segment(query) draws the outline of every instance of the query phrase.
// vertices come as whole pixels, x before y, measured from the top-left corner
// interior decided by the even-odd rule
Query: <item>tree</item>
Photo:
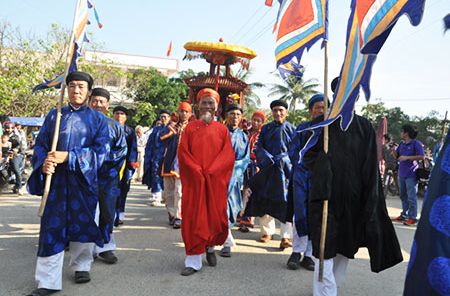
[[[431,148],[440,141],[440,137],[442,128],[442,121],[441,116],[437,111],[433,111],[423,117],[417,116],[410,117],[402,111],[400,107],[386,108],[383,102],[380,102],[376,104],[370,104],[364,107],[362,115],[370,120],[376,130],[378,125],[378,124],[383,117],[387,117],[388,133],[392,134],[394,141],[399,142],[401,141],[400,132],[403,125],[410,123],[418,127],[419,132],[417,139],[425,145],[426,147]]]
[[[320,86],[317,82],[317,79],[311,78],[313,79],[304,80],[304,70],[303,72],[303,76],[287,75],[285,80],[283,80],[283,84],[276,84],[272,85],[269,95],[271,98],[276,96],[280,99],[288,102],[290,111],[294,111],[298,103],[302,103],[305,107],[308,101],[311,96],[317,93],[316,88]],[[280,75],[276,72],[275,76],[282,80]]]
[[[146,121],[139,124],[151,125],[151,122],[156,118],[156,114],[154,117],[149,115],[151,106],[151,112],[158,112],[162,109],[167,109],[170,111],[176,111],[180,102],[188,98],[188,89],[185,83],[174,79],[170,79],[166,76],[162,75],[154,68],[147,69],[140,69],[129,75],[130,85],[126,95],[136,102],[143,103],[148,103],[151,105],[147,105]]]
[[[249,83],[248,81],[253,73],[252,68],[248,70],[240,68],[236,74],[235,77],[242,80],[248,84],[247,89],[244,90],[245,97],[244,116],[248,118],[256,111],[258,110],[260,105],[261,105],[261,101],[259,97],[255,92],[256,89],[260,89],[265,87],[264,83],[258,82],[253,82]]]

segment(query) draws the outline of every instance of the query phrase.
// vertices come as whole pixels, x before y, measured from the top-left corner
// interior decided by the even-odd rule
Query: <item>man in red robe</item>
[[[184,269],[181,274],[188,277],[202,268],[202,253],[207,252],[207,261],[210,266],[215,266],[217,261],[214,251],[214,245],[223,245],[228,235],[227,192],[227,186],[232,174],[235,157],[228,128],[222,124],[214,121],[214,114],[220,100],[219,94],[212,89],[204,88],[197,95],[198,106],[200,119],[189,123],[183,133],[178,153],[180,171],[182,186],[182,209],[183,221],[181,230],[187,256]]]

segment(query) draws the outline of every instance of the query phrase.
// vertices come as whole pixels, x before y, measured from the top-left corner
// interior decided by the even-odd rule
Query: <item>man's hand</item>
[[[51,174],[55,173],[55,168],[57,165],[57,163],[50,161],[48,157],[44,162],[42,170],[43,174],[48,175],[53,175]]]
[[[68,159],[69,153],[66,151],[53,151],[48,153],[47,160],[48,160],[57,164],[63,163],[68,161]]]

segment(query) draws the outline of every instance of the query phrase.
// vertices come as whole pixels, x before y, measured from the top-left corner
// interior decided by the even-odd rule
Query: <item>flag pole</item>
[[[324,257],[326,234],[327,223],[328,209],[328,200],[324,200],[323,203],[322,224],[321,229],[320,247],[319,262],[319,279],[318,277],[319,282],[322,282],[323,278],[324,261]],[[328,51],[328,40],[324,38],[324,121],[328,112]],[[326,125],[323,130],[324,134],[324,151],[327,155],[328,151],[328,142],[329,138],[328,131],[328,125]]]
[[[77,0],[74,17],[71,36],[68,43],[67,54],[64,74],[61,83],[61,90],[59,99],[57,107],[57,111],[55,123],[55,127],[53,137],[51,148],[51,152],[56,151],[59,135],[60,124],[61,118],[61,111],[64,100],[65,88],[66,87],[65,82],[66,76],[69,69],[71,57],[70,54],[72,51],[72,46],[74,46],[75,26],[77,11],[80,4],[81,0]],[[45,182],[44,192],[42,197],[40,206],[38,212],[38,216],[42,217],[44,211],[51,185],[52,175],[46,175]],[[72,54],[76,54],[75,52]]]

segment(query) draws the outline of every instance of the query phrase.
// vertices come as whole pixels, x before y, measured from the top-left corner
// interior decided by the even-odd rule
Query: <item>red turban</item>
[[[202,98],[207,97],[211,97],[215,99],[217,104],[219,104],[220,99],[220,95],[214,90],[210,88],[205,88],[201,90],[200,90],[197,95],[197,101],[199,102]]]
[[[252,118],[256,116],[256,117],[260,117],[263,121],[264,123],[266,119],[266,117],[264,111],[255,111],[252,116]]]
[[[178,111],[183,110],[188,111],[186,112],[192,113],[192,108],[190,104],[186,102],[181,102],[178,107]]]

